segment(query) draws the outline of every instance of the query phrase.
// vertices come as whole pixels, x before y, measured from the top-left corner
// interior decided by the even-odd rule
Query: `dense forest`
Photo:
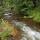
[[[0,0],[0,16],[2,16],[5,11],[12,10],[10,11],[15,12],[14,15],[15,13],[23,16],[27,16],[33,18],[33,20],[35,20],[39,22],[40,22],[40,0]]]

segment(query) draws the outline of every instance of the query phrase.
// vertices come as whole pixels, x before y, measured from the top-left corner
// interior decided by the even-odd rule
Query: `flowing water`
[[[17,28],[21,29],[24,33],[22,33],[22,38],[19,40],[40,40],[40,32],[38,32],[35,30],[34,30],[28,26],[26,26],[28,25],[21,22],[18,22],[14,20],[14,22],[13,22],[17,27]]]
[[[16,20],[11,20],[12,25],[14,25],[19,29],[23,31],[24,32],[20,35],[23,36],[18,40],[40,40],[40,32],[37,31],[31,28],[31,27],[24,23]],[[10,15],[8,14],[4,14],[7,16],[3,17],[7,20],[8,20],[12,19]]]

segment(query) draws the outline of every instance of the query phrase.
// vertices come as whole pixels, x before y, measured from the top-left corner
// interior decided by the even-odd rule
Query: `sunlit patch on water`
[[[13,21],[12,23],[14,24],[23,31],[22,36],[23,37],[19,40],[40,40],[40,32],[35,31],[37,30],[32,30],[32,28],[31,28],[25,24],[21,22],[18,22],[14,20]]]

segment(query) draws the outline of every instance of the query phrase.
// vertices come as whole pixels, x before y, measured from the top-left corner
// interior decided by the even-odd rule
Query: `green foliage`
[[[30,12],[30,16],[34,17],[33,18],[33,20],[37,21],[35,22],[40,22],[40,7],[37,7],[37,8],[33,10]]]
[[[32,0],[3,0],[2,3],[3,3],[0,7],[0,15],[1,17],[6,9],[7,9],[7,10],[12,8],[13,7],[15,8],[13,9],[15,12],[17,14],[25,16],[29,16],[30,18],[30,16],[34,18],[32,19],[39,20],[40,20],[40,15],[39,17],[40,13],[39,11],[40,5],[40,0],[36,0],[36,6],[38,7],[34,8],[33,7],[34,5]],[[38,9],[36,8],[39,7]],[[35,17],[35,15],[36,15],[36,16]]]
[[[7,36],[9,36],[10,35],[12,30],[11,27],[10,25],[9,27],[9,24],[2,19],[0,19],[0,30],[2,28],[3,29],[0,33],[1,40],[7,40]],[[10,27],[10,29],[8,28]]]
[[[24,0],[17,0],[13,1],[13,2],[16,7],[16,10],[17,8],[19,15],[20,13],[24,15],[28,14],[27,11],[31,10],[33,6],[33,5],[32,1],[28,0],[30,1]],[[25,13],[22,13],[23,12]]]
[[[33,5],[33,2],[29,0],[30,1],[26,0],[3,0],[3,4],[2,7],[5,8],[9,8],[14,7],[15,11],[18,13],[22,12],[23,10],[24,12],[25,13],[22,13],[26,15],[28,10],[32,9]]]

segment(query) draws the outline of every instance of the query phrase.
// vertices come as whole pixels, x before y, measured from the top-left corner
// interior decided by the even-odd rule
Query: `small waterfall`
[[[27,26],[29,25],[22,23],[24,22],[18,22],[17,20],[13,20],[11,21],[12,25],[14,25],[18,28],[22,30],[24,32],[20,35],[22,35],[22,38],[19,40],[40,40],[40,32],[36,32],[38,31],[32,29],[32,28],[29,27],[31,26]],[[11,15],[9,15],[10,13],[6,14],[4,14],[4,18],[9,19],[7,20],[11,20]]]
[[[28,26],[26,25],[28,24],[24,24],[24,23],[13,20],[12,23],[12,24],[16,24],[14,25],[18,27],[16,28],[19,28],[23,31],[22,36],[23,37],[19,40],[40,40],[40,32],[38,32],[35,30],[34,30]]]

